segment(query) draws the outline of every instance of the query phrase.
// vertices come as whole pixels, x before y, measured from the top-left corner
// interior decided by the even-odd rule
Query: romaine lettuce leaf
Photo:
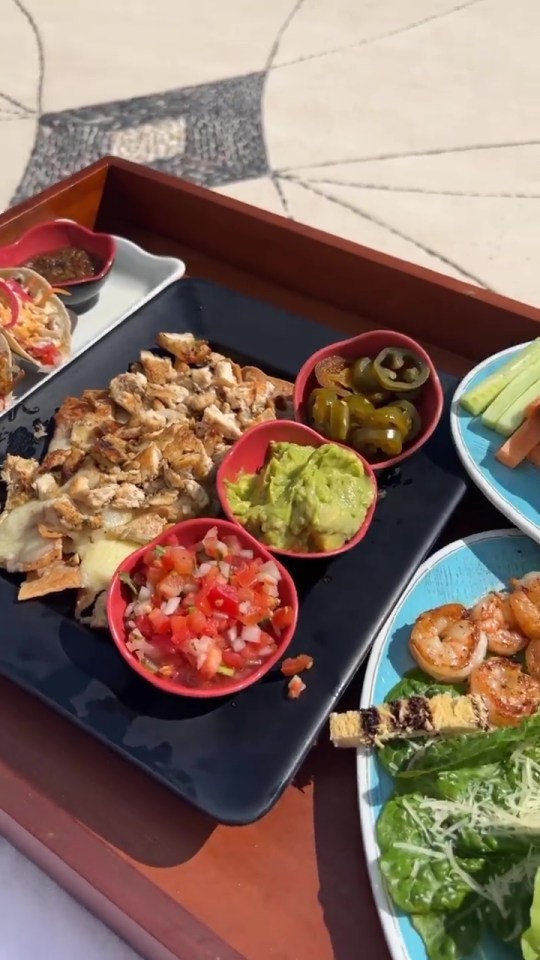
[[[424,941],[429,960],[459,960],[470,955],[480,942],[484,931],[484,925],[480,899],[475,894],[471,894],[465,901],[460,909],[451,914],[437,914],[415,915],[411,917],[414,926]]]
[[[530,911],[530,925],[523,935],[521,941],[521,947],[524,960],[539,960],[540,956],[540,870],[538,870],[535,878],[533,899]]]
[[[502,727],[492,731],[449,738],[435,738],[425,744],[423,749],[415,751],[408,765],[399,769],[395,775],[400,778],[413,778],[440,771],[445,771],[462,767],[475,767],[489,763],[506,761],[516,748],[537,742],[540,735],[540,713],[525,720],[517,727]]]
[[[423,798],[416,796],[394,797],[385,805],[377,825],[377,835],[381,851],[380,866],[392,898],[401,909],[416,914],[456,911],[469,895],[474,884],[472,877],[485,871],[486,863],[483,858],[449,859],[448,854],[434,838],[434,819],[423,803]]]

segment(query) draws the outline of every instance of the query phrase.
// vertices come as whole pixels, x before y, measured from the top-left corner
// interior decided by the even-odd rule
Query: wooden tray
[[[230,960],[239,959],[351,960],[358,956],[359,942],[368,943],[370,960],[389,958],[372,902],[363,861],[357,813],[354,754],[331,750],[323,737],[276,808],[259,823],[243,828],[219,827],[9,683],[1,683],[0,746],[0,830],[150,960]],[[12,241],[31,225],[56,217],[71,217],[86,225],[125,236],[152,252],[175,255],[186,261],[189,275],[209,278],[351,334],[385,324],[421,340],[442,370],[460,375],[488,354],[539,335],[540,311],[297,224],[125,161],[106,159],[0,217],[0,243]],[[474,492],[447,529],[445,539],[504,524],[500,517]],[[347,692],[343,706],[358,704],[358,679]]]

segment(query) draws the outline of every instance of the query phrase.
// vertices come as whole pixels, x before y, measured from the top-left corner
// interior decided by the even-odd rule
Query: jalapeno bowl
[[[444,399],[441,384],[432,360],[420,344],[402,333],[389,330],[374,330],[346,340],[335,342],[313,354],[303,365],[295,381],[293,399],[295,417],[297,421],[312,428],[327,441],[342,443],[350,449],[355,449],[349,439],[351,432],[354,440],[373,470],[387,469],[402,462],[422,447],[434,432],[442,415]],[[361,381],[363,368],[367,377],[378,377],[379,392],[372,405],[370,398],[375,396],[373,383],[365,394],[350,387],[338,391],[337,399],[345,401],[337,412],[344,415],[343,422],[337,417],[335,421],[337,437],[332,436],[330,427],[314,420],[310,399],[314,390],[323,390],[315,372],[319,364],[326,360],[328,370],[330,358],[341,358],[349,369],[362,360],[366,366],[357,371]],[[368,440],[363,450],[363,438],[372,436],[370,429],[384,432],[388,452],[373,448],[368,455]],[[336,401],[330,386],[321,400],[326,410]],[[400,382],[399,364],[403,360],[404,377],[410,377],[408,382]],[[384,366],[386,357],[395,362],[397,370]],[[384,394],[388,397],[384,405],[374,406]],[[339,363],[333,373],[339,385]],[[407,428],[401,432],[404,414]],[[378,426],[370,427],[370,418]],[[406,438],[407,432],[412,436],[409,442]],[[416,375],[418,386],[413,382]],[[385,417],[389,420],[386,428]]]
[[[199,518],[182,522],[168,529],[159,537],[128,556],[114,574],[107,596],[107,613],[109,628],[119,652],[133,670],[151,684],[163,691],[180,696],[195,698],[211,698],[235,694],[259,681],[281,660],[292,640],[296,627],[299,604],[296,588],[288,571],[242,527],[222,519]],[[244,648],[256,651],[257,659],[237,671],[228,668],[219,677],[214,670],[213,682],[207,680],[186,662],[179,665],[177,675],[169,676],[145,664],[136,654],[131,636],[134,600],[142,598],[142,588],[150,595],[151,584],[159,599],[164,598],[154,577],[147,575],[152,564],[164,563],[166,551],[172,547],[181,560],[189,552],[204,546],[207,536],[212,536],[214,545],[236,551],[235,559],[224,565],[217,561],[222,554],[216,553],[215,565],[230,567],[231,571],[239,570],[234,561],[245,556],[244,563],[272,568],[275,601],[282,610],[288,611],[287,622],[265,638],[272,641],[272,651],[262,652],[258,663],[257,639],[250,636],[244,641]],[[219,586],[214,578],[214,589],[222,589],[224,599],[214,600],[210,591],[201,588],[188,611],[203,612],[200,596],[204,594],[212,609],[206,608],[205,625],[187,625],[187,629],[203,632],[208,629],[209,636],[198,639],[218,644],[215,629],[211,630],[211,620],[228,615],[233,616],[233,611],[223,606],[225,602],[233,603],[235,586]],[[176,614],[167,612],[167,603],[156,606],[148,595],[152,611],[170,619],[170,648],[166,647],[170,662],[180,659],[183,644],[197,639],[193,632],[182,637],[177,632],[177,621],[189,619],[182,615],[185,603],[191,603],[191,597],[173,600]],[[182,577],[187,581],[203,574],[202,568],[212,566],[207,562]],[[160,637],[150,636],[151,642],[169,644],[167,631],[163,630]],[[147,639],[141,636],[140,643],[143,654],[148,650]],[[179,565],[168,573],[180,578]],[[157,622],[153,622],[151,632],[160,634]],[[196,651],[190,656],[197,657],[201,653]],[[137,586],[146,580],[146,587]],[[241,602],[234,615],[242,608]],[[271,623],[267,631],[274,630]],[[178,596],[184,596],[181,588]]]
[[[317,448],[330,444],[346,449],[348,453],[355,454],[361,465],[365,476],[370,479],[373,489],[373,497],[366,511],[364,518],[353,536],[340,547],[324,551],[303,551],[283,549],[264,542],[253,535],[264,548],[274,554],[298,559],[315,560],[326,559],[343,553],[358,545],[365,537],[371,525],[377,501],[377,481],[371,465],[359,454],[351,448],[328,440],[309,427],[296,421],[276,420],[264,422],[252,427],[232,446],[219,467],[216,482],[217,491],[223,511],[230,520],[245,529],[233,512],[228,494],[228,484],[237,481],[243,474],[257,474],[266,464],[271,444],[280,442]]]

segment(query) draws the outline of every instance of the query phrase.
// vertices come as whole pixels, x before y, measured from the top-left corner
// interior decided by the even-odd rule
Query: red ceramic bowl
[[[309,423],[308,400],[312,390],[318,386],[314,373],[315,365],[329,356],[338,355],[345,358],[376,357],[381,350],[390,347],[408,349],[415,352],[430,367],[430,376],[415,404],[421,417],[423,427],[416,439],[397,456],[370,464],[376,470],[392,467],[403,461],[420,449],[433,433],[441,418],[444,401],[443,392],[437,372],[428,354],[416,341],[401,333],[389,330],[377,330],[362,334],[347,340],[339,341],[321,349],[310,357],[303,365],[295,381],[293,398],[295,418],[302,423]]]
[[[254,684],[270,671],[283,656],[291,642],[296,628],[298,613],[298,597],[294,583],[288,571],[260,544],[239,525],[220,519],[201,518],[185,521],[171,528],[152,542],[142,547],[126,558],[114,574],[107,597],[107,613],[110,632],[119,651],[131,668],[147,681],[163,691],[177,695],[195,698],[209,698],[234,694]],[[129,591],[119,578],[122,573],[132,573],[140,563],[143,555],[150,547],[159,545],[173,533],[177,536],[180,544],[188,547],[200,542],[211,527],[217,527],[219,537],[235,535],[241,543],[243,548],[253,550],[255,555],[266,561],[271,560],[277,563],[282,578],[279,583],[279,593],[282,604],[293,607],[294,617],[292,625],[282,632],[277,650],[269,659],[250,675],[240,680],[225,678],[215,687],[189,687],[179,682],[152,674],[126,646],[126,633],[124,625],[124,612],[132,598]]]
[[[60,219],[54,221],[46,222],[32,228],[11,245],[0,247],[0,267],[5,268],[23,266],[30,260],[40,255],[68,246],[80,247],[93,256],[100,267],[99,272],[92,277],[80,280],[63,282],[61,287],[69,292],[69,296],[59,295],[67,307],[74,307],[86,302],[98,295],[111,269],[116,253],[116,241],[110,234],[96,233],[73,221]]]
[[[226,481],[236,481],[240,473],[255,473],[263,467],[266,461],[270,442],[285,442],[318,447],[330,443],[313,429],[295,421],[274,420],[261,423],[249,429],[242,437],[238,439],[224,458],[218,470],[216,487],[221,504],[225,513],[240,529],[245,530],[231,511],[228,499]],[[264,545],[267,550],[279,555],[305,559],[325,559],[345,552],[358,544],[365,536],[371,524],[377,500],[377,482],[372,468],[362,456],[350,448],[345,448],[358,457],[367,475],[371,477],[374,488],[374,498],[363,522],[355,536],[341,547],[332,551],[304,553],[286,550]]]

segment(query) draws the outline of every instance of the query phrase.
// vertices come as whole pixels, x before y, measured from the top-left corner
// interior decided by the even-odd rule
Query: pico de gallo
[[[149,671],[189,686],[218,686],[231,679],[240,680],[250,675],[274,654],[283,631],[294,622],[294,608],[280,603],[279,586],[281,576],[277,563],[256,557],[251,549],[244,549],[235,535],[219,539],[217,528],[213,526],[200,543],[190,547],[181,546],[173,533],[161,545],[148,548],[133,574],[121,574],[121,579],[133,596],[124,613],[128,648]]]

